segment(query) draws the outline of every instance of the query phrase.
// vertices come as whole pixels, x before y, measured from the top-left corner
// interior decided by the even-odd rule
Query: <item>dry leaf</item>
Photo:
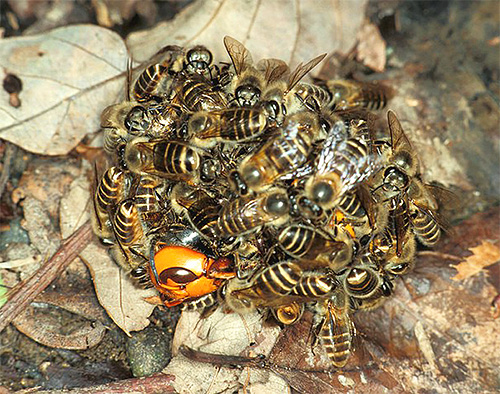
[[[23,89],[19,96],[23,104],[16,109],[9,104],[9,95],[5,92],[0,93],[0,137],[16,144],[29,151],[40,154],[55,155],[66,154],[78,144],[85,134],[98,130],[100,113],[109,104],[118,101],[120,94],[124,92],[124,72],[126,68],[128,56],[124,43],[116,33],[100,27],[88,25],[77,25],[57,29],[41,35],[11,38],[0,40],[0,64],[4,73],[13,72],[22,80]]]
[[[386,43],[381,35],[378,27],[372,23],[365,23],[358,33],[358,40],[359,40],[356,51],[357,52],[356,56],[357,60],[361,62],[370,68],[377,72],[382,72],[385,70],[386,58]]]
[[[173,20],[161,23],[149,30],[130,34],[126,40],[134,59],[138,61],[145,61],[166,45],[174,44],[182,46],[205,45],[213,52],[215,59],[229,60],[222,43],[223,36],[229,35],[239,40],[248,48],[255,58],[277,58],[285,60],[293,65],[307,61],[321,53],[330,53],[336,51],[347,53],[355,43],[357,31],[364,19],[367,0],[340,0],[334,1],[322,0],[303,2],[288,0],[260,1],[256,0],[244,1],[211,0],[205,1],[198,0],[183,9]]]
[[[137,331],[146,327],[149,323],[148,318],[151,314],[155,306],[145,302],[144,298],[157,294],[153,289],[146,290],[137,288],[126,274],[110,257],[105,248],[99,246],[96,240],[79,255],[89,268],[92,276],[98,300],[111,318],[127,335],[132,331]],[[87,179],[83,176],[78,178],[71,184],[69,192],[63,198],[60,205],[60,225],[64,237],[72,233],[80,224],[88,220],[91,207],[90,198],[90,189]]]
[[[199,312],[184,312],[178,323],[172,345],[174,357],[171,362],[162,372],[176,376],[174,386],[179,393],[218,392],[229,389],[234,390],[244,387],[251,392],[282,393],[288,391],[288,386],[280,377],[274,376],[270,371],[257,369],[244,370],[218,366],[208,363],[195,362],[177,354],[179,346],[184,345],[190,348],[217,355],[236,356],[249,353],[253,355],[260,354],[268,355],[272,348],[279,333],[279,329],[275,326],[262,326],[262,316],[257,313],[242,315],[233,313],[225,314],[220,307],[211,316],[201,320]]]
[[[484,241],[483,239],[481,245],[474,247],[468,249],[474,254],[466,258],[465,261],[453,266],[459,273],[451,279],[458,281],[466,279],[482,271],[482,269],[491,265],[499,261],[500,259],[500,248],[495,244],[489,241]]]

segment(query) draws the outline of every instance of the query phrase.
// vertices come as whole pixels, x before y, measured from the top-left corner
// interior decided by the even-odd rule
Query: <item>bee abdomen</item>
[[[433,246],[439,241],[441,233],[441,229],[436,221],[428,215],[424,213],[419,211],[416,217],[412,220],[415,234],[420,242],[427,246]]]
[[[117,167],[110,167],[104,174],[99,184],[96,195],[97,205],[102,211],[106,211],[110,206],[116,204],[118,198],[119,198],[124,185],[125,174],[122,170]]]
[[[199,154],[188,146],[184,144],[173,141],[159,142],[154,147],[154,165],[155,169],[166,174],[173,174],[171,175],[180,174],[180,175],[187,174],[192,174],[199,169],[201,160]]]
[[[152,94],[156,89],[161,78],[166,72],[168,69],[160,64],[156,64],[150,66],[144,70],[137,80],[134,87],[134,96],[137,102],[145,102],[150,100]]]
[[[303,270],[296,264],[291,262],[283,262],[274,265],[262,272],[259,279],[261,284],[260,289],[263,294],[267,295],[271,294],[278,295],[285,295],[290,293],[300,279]]]
[[[292,291],[293,296],[294,295],[306,297],[312,299],[316,299],[324,297],[332,292],[336,285],[332,278],[329,276],[321,274],[320,275],[312,274],[314,275],[302,276],[297,284]]]
[[[132,200],[126,200],[119,204],[115,217],[114,225],[117,238],[122,245],[128,245],[135,244],[143,235],[142,228],[139,221],[137,209]]]

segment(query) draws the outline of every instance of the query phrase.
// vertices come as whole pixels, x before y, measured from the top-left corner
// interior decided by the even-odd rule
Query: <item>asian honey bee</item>
[[[181,47],[175,46],[167,46],[162,49],[153,57],[154,62],[143,70],[137,78],[132,87],[130,94],[133,99],[139,103],[145,103],[151,101],[160,102],[169,97],[171,89],[171,84],[173,80],[172,75],[182,71],[182,62],[184,58],[184,53]]]
[[[292,290],[290,295],[299,297],[300,300],[305,301],[314,301],[319,299],[323,299],[331,295],[332,293],[339,285],[337,281],[334,277],[333,272],[329,270],[325,273],[323,270],[317,271],[306,271],[299,280]]]
[[[331,99],[329,105],[334,110],[343,110],[355,108],[365,108],[371,110],[383,109],[392,95],[391,90],[385,86],[380,84],[347,80],[329,80],[323,83],[325,89],[329,91]]]
[[[341,291],[337,291],[331,298],[318,305],[318,315],[323,317],[322,321],[319,325],[319,330],[317,337],[323,346],[330,360],[335,367],[340,368],[345,366],[351,353],[352,347],[352,343],[355,331],[354,326],[351,320],[349,310],[349,304],[347,296]]]
[[[265,192],[261,193],[256,196],[251,196],[239,197],[222,205],[217,222],[217,231],[220,237],[229,237],[242,235],[255,231],[263,226],[271,224],[278,225],[286,221],[289,212],[288,199],[286,192],[280,189],[270,189]]]
[[[322,136],[318,118],[314,113],[302,112],[291,116],[286,120],[280,132],[255,151],[243,159],[238,168],[238,172],[242,181],[252,190],[257,192],[269,187],[281,176],[291,173],[299,167],[306,163],[313,147],[313,143]]]
[[[286,305],[291,301],[287,297],[300,279],[302,274],[302,270],[299,265],[293,262],[286,261],[277,263],[257,272],[250,280],[246,279],[233,279],[226,284],[223,295],[227,307],[233,311],[239,313],[248,313],[258,308],[266,306],[279,306]]]
[[[322,232],[314,227],[297,224],[291,224],[284,228],[280,231],[277,238],[279,246],[289,255],[294,258],[301,259],[322,261],[327,267],[332,259],[333,261],[338,252],[349,246],[344,242],[335,240],[328,234]]]
[[[217,233],[216,229],[220,208],[218,201],[203,190],[199,189],[194,190],[181,183],[173,187],[171,198],[173,202],[174,209],[177,209],[181,215],[185,216],[191,226],[203,236],[212,241],[217,238]]]
[[[143,226],[147,230],[155,229],[162,226],[165,219],[166,219],[165,213],[166,208],[164,199],[161,196],[166,184],[162,179],[149,175],[142,175],[135,190],[134,201],[136,207]]]
[[[103,175],[93,193],[93,214],[91,215],[94,232],[98,236],[102,243],[109,246],[113,244],[113,216],[117,205],[124,196],[130,184],[129,175],[120,168],[113,166],[108,169]]]
[[[184,70],[189,73],[208,74],[213,60],[213,56],[211,52],[204,46],[199,45],[194,47],[187,51],[184,61]]]
[[[104,149],[109,154],[116,154],[118,146],[125,144],[129,140],[131,136],[145,135],[151,127],[153,120],[147,110],[143,107],[134,103],[126,101],[122,103],[107,107],[101,114],[101,127],[104,133]]]
[[[156,175],[163,178],[173,180],[183,180],[189,182],[196,182],[205,177],[209,177],[212,175],[202,173],[203,170],[210,170],[209,166],[205,166],[205,161],[210,158],[207,153],[184,142],[169,140],[151,140],[147,138],[137,137],[129,142],[125,148],[124,157],[125,164],[130,171],[140,174],[149,174]]]
[[[113,221],[113,226],[115,237],[117,242],[110,252],[115,261],[128,272],[147,262],[147,242],[143,228],[139,218],[139,214],[136,205],[132,199],[123,200],[118,206]]]
[[[345,292],[348,296],[360,299],[370,298],[378,291],[382,284],[382,279],[378,271],[377,263],[373,260],[369,254],[364,254],[355,259],[352,265],[348,267],[342,272],[338,273]]]
[[[170,101],[171,105],[180,107],[187,112],[210,111],[221,110],[227,107],[227,101],[225,95],[220,91],[214,88],[214,86],[210,80],[199,74],[192,74],[190,75],[178,75],[173,85],[174,93],[172,100]]]
[[[299,100],[300,104],[294,106],[290,100],[295,99],[296,95],[292,93],[295,86],[300,82],[302,78],[321,62],[327,54],[322,54],[311,60],[305,64],[301,63],[297,66],[293,72],[284,73],[277,78],[272,82],[268,84],[261,97],[261,105],[270,120],[278,125],[282,124],[287,113],[292,114],[307,107],[302,100]]]
[[[371,193],[376,201],[386,201],[391,198],[404,192],[407,190],[413,177],[419,175],[419,162],[414,150],[405,134],[401,125],[394,112],[389,110],[387,115],[391,140],[390,145],[390,151],[387,158],[388,165],[384,166],[379,172],[375,174],[371,183],[373,185]]]
[[[188,120],[188,133],[194,138],[193,143],[200,145],[209,144],[216,141],[229,142],[235,142],[246,141],[258,137],[265,131],[268,126],[266,117],[263,112],[249,108],[225,108],[227,109],[216,110],[208,112],[197,112]]]
[[[363,139],[355,137],[344,138],[346,132],[344,123],[340,121],[334,124],[328,135],[316,160],[316,170],[308,179],[305,186],[305,195],[312,201],[324,209],[332,209],[338,204],[340,199],[373,173],[376,167],[374,158],[370,153],[368,145]]]
[[[262,72],[258,70],[254,67],[250,52],[238,41],[231,37],[227,36],[224,39],[224,44],[233,64],[237,76],[233,80],[231,90],[234,94],[235,100],[241,107],[254,107],[258,102],[265,83]]]
[[[414,177],[407,191],[410,215],[410,221],[414,232],[417,238],[423,245],[430,246],[434,246],[439,240],[443,230],[448,230],[449,226],[445,219],[438,213],[441,204],[446,203],[451,207],[457,206],[457,201],[454,194],[446,189],[436,185],[424,184],[421,180]]]

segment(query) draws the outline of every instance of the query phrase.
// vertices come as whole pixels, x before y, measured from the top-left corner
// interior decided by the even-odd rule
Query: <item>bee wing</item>
[[[291,91],[296,84],[310,71],[315,67],[325,58],[326,54],[327,53],[320,55],[313,59],[304,65],[301,62],[297,67],[292,73],[289,78],[287,89],[284,93],[285,96],[289,91]]]
[[[394,226],[396,234],[396,253],[399,258],[402,254],[404,243],[406,242],[408,234],[408,221],[407,223],[408,215],[408,206],[407,195],[403,196],[399,196],[394,199],[396,206],[394,212]]]
[[[334,172],[340,174],[342,185],[341,195],[350,190],[371,175],[378,168],[379,160],[370,154],[360,156],[356,162],[345,159],[342,153],[347,151],[351,140],[346,137],[347,132],[344,122],[338,121],[333,126],[324,142],[322,149],[318,155],[317,164],[317,174],[325,174]],[[359,138],[358,143],[363,144],[367,143]]]
[[[446,210],[452,210],[460,208],[461,205],[458,196],[450,190],[449,190],[444,187],[438,185],[432,184],[425,184],[426,191],[430,193],[437,201],[440,208],[444,208]]]
[[[375,202],[368,186],[364,184],[360,184],[356,190],[356,194],[366,212],[369,223],[371,229],[375,228],[376,207]]]
[[[401,148],[404,148],[410,151],[413,149],[411,144],[409,140],[403,130],[402,126],[399,121],[395,113],[390,109],[387,114],[388,120],[389,129],[391,138],[391,142],[392,150],[394,151]]]
[[[270,84],[275,81],[287,77],[290,72],[289,66],[283,61],[278,59],[263,59],[258,62],[257,69],[263,72],[265,76],[266,83]]]
[[[229,36],[224,36],[224,44],[227,51],[231,59],[237,75],[240,75],[242,72],[248,65],[253,63],[252,58],[250,53],[244,46],[244,45],[235,39]]]

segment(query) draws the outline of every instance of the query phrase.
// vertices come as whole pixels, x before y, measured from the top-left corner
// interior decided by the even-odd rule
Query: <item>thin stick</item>
[[[18,394],[26,394],[30,393],[45,394],[52,394],[55,392],[63,392],[67,394],[108,394],[112,393],[119,394],[117,393],[124,394],[128,393],[133,394],[158,394],[177,393],[171,383],[175,380],[175,375],[157,374],[149,377],[128,379],[90,387],[74,388],[62,390],[39,390],[32,388],[15,392]]]
[[[92,239],[92,228],[88,220],[75,232],[68,238],[64,240],[56,253],[47,261],[29,278],[19,283],[10,291],[8,296],[9,300],[0,309],[0,332],[22,311],[56,278],[62,273],[69,264],[72,261],[82,252]]]

